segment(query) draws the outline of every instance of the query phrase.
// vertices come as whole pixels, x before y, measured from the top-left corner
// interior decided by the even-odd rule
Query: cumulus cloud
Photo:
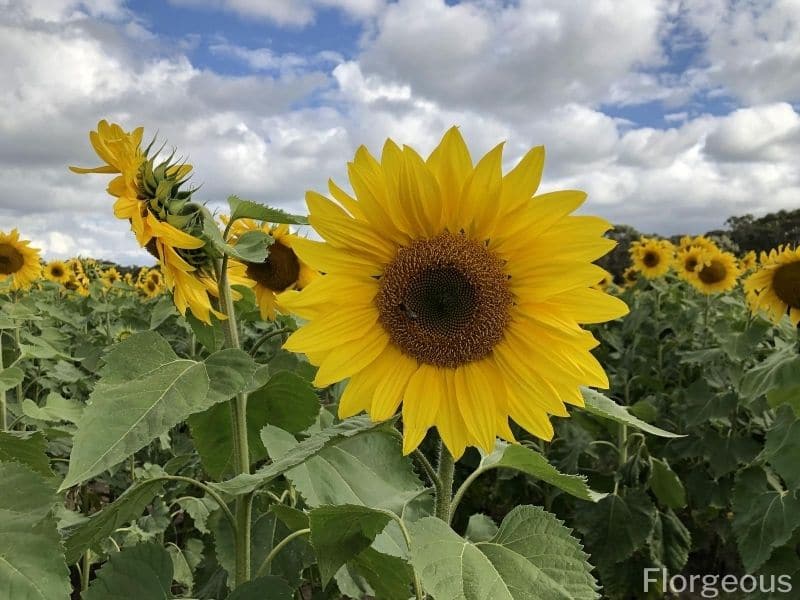
[[[225,197],[233,193],[302,213],[306,189],[324,190],[329,176],[346,186],[346,163],[361,143],[377,154],[388,136],[428,154],[448,127],[458,124],[477,158],[505,138],[505,166],[510,167],[533,145],[545,144],[547,155],[542,191],[574,187],[590,193],[585,210],[646,231],[695,233],[720,226],[728,215],[796,207],[800,192],[800,122],[794,64],[797,3],[776,1],[759,10],[715,0],[646,2],[563,3],[556,0],[478,1],[455,4],[437,0],[302,0],[298,2],[171,0],[190,10],[226,10],[284,25],[295,31],[312,22],[322,9],[334,8],[364,24],[358,53],[345,59],[334,46],[321,53],[278,53],[266,40],[259,47],[241,45],[234,34],[204,31],[176,40],[161,39],[123,0],[0,2],[0,72],[3,76],[0,119],[0,230],[17,226],[52,258],[81,253],[128,263],[150,262],[150,257],[135,244],[127,223],[113,218],[106,176],[77,176],[67,171],[67,164],[97,164],[86,134],[102,117],[130,126],[144,125],[148,136],[157,134],[194,165],[199,199],[222,211]],[[656,125],[618,116],[647,102],[663,111]],[[236,75],[214,70],[197,58],[197,49],[239,63]],[[731,99],[731,110],[705,109],[708,97]],[[679,49],[690,57],[677,69],[669,62]],[[748,52],[735,47],[742,39]],[[769,65],[763,78],[759,65]]]

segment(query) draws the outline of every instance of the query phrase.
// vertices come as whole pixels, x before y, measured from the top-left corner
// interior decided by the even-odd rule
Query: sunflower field
[[[108,176],[109,205],[157,266],[130,269],[83,257],[45,262],[22,232],[7,227],[0,239],[0,600],[135,599],[273,600],[376,599],[486,600],[692,598],[784,598],[800,581],[800,249],[793,245],[738,256],[707,237],[642,238],[630,247],[630,268],[614,275],[595,264],[615,246],[605,219],[575,213],[587,197],[580,191],[537,192],[544,167],[544,148],[533,148],[503,174],[501,144],[475,162],[457,128],[451,128],[428,158],[389,139],[377,157],[362,146],[348,165],[349,191],[330,180],[327,193],[308,191],[306,217],[231,195],[226,214],[213,214],[190,185],[192,167],[143,139],[143,131],[101,121],[88,137],[102,164],[73,172]]]

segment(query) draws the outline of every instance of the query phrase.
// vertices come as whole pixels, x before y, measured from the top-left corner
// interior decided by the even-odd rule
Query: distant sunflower
[[[696,267],[689,278],[690,283],[700,292],[707,295],[729,291],[736,285],[740,272],[736,258],[733,254],[719,250],[715,251],[705,251],[701,256],[700,264]]]
[[[776,253],[758,270],[745,280],[744,286],[752,312],[762,311],[766,313],[773,322],[778,323],[784,315],[788,315],[794,327],[800,325],[800,247],[793,249],[786,247],[780,253]]]
[[[324,386],[349,378],[338,406],[342,419],[365,410],[375,422],[390,418],[402,403],[404,454],[415,450],[433,425],[453,456],[460,457],[468,445],[492,451],[497,436],[513,441],[509,417],[534,435],[549,440],[554,433],[548,415],[568,416],[564,403],[583,405],[580,385],[608,387],[607,374],[590,352],[599,342],[579,324],[603,322],[628,313],[625,303],[591,287],[603,277],[603,269],[592,263],[615,245],[602,235],[611,225],[598,217],[570,215],[586,199],[582,191],[561,191],[533,197],[540,181],[545,151],[541,147],[530,150],[510,173],[502,176],[502,144],[494,148],[475,165],[457,128],[450,129],[427,160],[410,148],[386,141],[380,162],[361,146],[348,166],[354,198],[331,182],[330,191],[337,203],[313,191],[306,194],[311,223],[325,242],[296,238],[291,245],[300,260],[324,274],[300,291],[285,291],[278,299],[282,306],[311,321],[290,336],[284,347],[305,354],[319,367],[314,384]]]
[[[623,278],[624,284],[626,288],[631,287],[635,285],[639,278],[640,273],[635,267],[631,266],[626,269],[623,273]]]
[[[65,262],[59,260],[55,260],[48,263],[47,264],[44,269],[44,277],[49,280],[63,285],[69,281],[71,274],[69,268]]]
[[[674,255],[674,247],[669,241],[650,238],[644,238],[631,244],[630,253],[633,265],[645,278],[652,279],[660,277],[664,275],[669,271]]]
[[[705,250],[698,246],[690,246],[688,247],[679,249],[675,258],[674,266],[678,276],[687,281],[689,281],[693,273],[701,261]]]
[[[602,277],[599,282],[592,286],[594,288],[602,291],[606,291],[613,283],[613,275],[607,271],[603,270],[605,271]]]
[[[102,272],[100,277],[101,281],[108,287],[112,286],[116,283],[122,280],[122,277],[115,267],[111,267]]]
[[[161,293],[162,289],[160,285],[151,279],[148,278],[139,284],[138,288],[146,298],[153,298],[157,296]]]
[[[30,242],[26,240],[21,240],[17,229],[13,229],[8,235],[0,230],[0,282],[10,281],[12,290],[26,290],[37,280],[41,277],[42,271],[40,261],[39,249],[30,247]]]
[[[756,255],[755,251],[749,251],[740,259],[739,264],[740,267],[743,272],[749,271],[755,268],[758,263],[758,259]]]
[[[231,228],[232,240],[235,244],[241,236],[250,231],[263,231],[271,236],[274,241],[269,247],[269,255],[265,261],[258,263],[248,262],[244,263],[247,277],[256,283],[253,288],[262,319],[275,320],[277,311],[281,309],[276,300],[276,295],[287,290],[301,290],[319,274],[298,257],[292,248],[294,241],[300,238],[290,232],[289,225],[283,224],[274,225],[267,223],[260,224],[250,219],[237,219]]]
[[[692,247],[698,247],[707,251],[714,251],[719,249],[716,243],[712,240],[702,235],[696,236],[684,236],[680,239],[679,246],[679,250],[683,250]]]

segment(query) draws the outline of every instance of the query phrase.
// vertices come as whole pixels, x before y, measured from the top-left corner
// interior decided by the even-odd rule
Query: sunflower
[[[162,290],[161,284],[157,283],[151,279],[146,279],[137,286],[137,287],[145,297],[149,298],[153,298],[160,294]]]
[[[160,162],[148,156],[153,143],[145,149],[141,149],[142,127],[127,133],[119,124],[110,124],[104,120],[98,123],[97,131],[90,132],[90,142],[98,155],[106,164],[91,168],[69,167],[75,173],[105,173],[118,174],[108,186],[108,193],[117,198],[114,207],[115,216],[128,220],[139,243],[161,262],[166,286],[172,290],[175,303],[183,315],[189,309],[200,320],[210,324],[210,314],[225,318],[212,305],[211,296],[218,296],[212,265],[213,258],[207,249],[204,237],[204,221],[210,216],[205,209],[191,201],[192,190],[181,190],[192,170],[192,165],[172,163],[172,155]]]
[[[71,274],[68,266],[65,262],[58,260],[50,261],[45,267],[43,273],[45,278],[56,283],[65,284],[69,281]]]
[[[597,289],[603,291],[607,290],[613,283],[614,278],[612,274],[605,270],[604,271],[603,276],[597,283],[592,286],[592,288]]]
[[[794,327],[800,325],[800,247],[793,248],[786,247],[773,255],[763,264],[761,268],[747,278],[744,283],[744,287],[750,307],[753,312],[762,311],[766,313],[773,322],[778,323],[787,313]]]
[[[660,240],[652,238],[643,238],[638,241],[632,243],[629,250],[634,267],[645,277],[649,279],[657,278],[664,275],[669,271],[674,255],[674,246],[667,240]]]
[[[743,272],[749,271],[755,268],[758,263],[758,259],[756,255],[755,251],[748,251],[739,261],[739,266]]]
[[[700,256],[700,262],[689,276],[688,280],[697,290],[706,295],[714,294],[728,291],[735,286],[741,272],[737,264],[736,256],[728,252],[717,250],[715,251],[704,251]]]
[[[267,320],[275,320],[277,311],[283,309],[277,304],[276,295],[287,290],[301,290],[319,274],[296,256],[292,247],[295,240],[300,239],[291,232],[287,224],[279,224],[259,223],[250,219],[237,219],[231,227],[231,239],[234,244],[248,231],[263,231],[272,237],[274,241],[269,247],[269,254],[266,260],[260,263],[244,262],[246,277],[256,283],[253,287],[261,318]]]
[[[680,278],[689,281],[693,273],[702,259],[705,250],[698,246],[689,246],[678,250],[674,262],[674,268]]]
[[[122,277],[115,267],[111,267],[102,272],[100,279],[106,287],[112,287],[116,283],[122,280]]]
[[[336,202],[316,192],[306,193],[310,222],[324,241],[295,238],[291,247],[300,259],[323,274],[300,291],[285,291],[277,301],[309,322],[290,336],[284,347],[304,354],[319,368],[314,383],[323,387],[349,378],[338,407],[342,419],[365,410],[375,422],[390,418],[402,403],[404,454],[414,450],[434,425],[452,456],[460,457],[468,445],[491,451],[497,436],[513,441],[508,417],[539,438],[551,439],[554,431],[547,415],[568,416],[564,403],[583,405],[580,385],[607,387],[609,380],[590,350],[599,344],[580,324],[603,322],[628,313],[625,303],[591,287],[603,277],[603,269],[591,262],[608,252],[616,243],[603,237],[611,224],[596,217],[570,215],[586,200],[583,191],[560,191],[533,197],[540,181],[545,151],[540,147],[530,150],[510,173],[501,174],[502,144],[490,151],[475,166],[458,129],[452,127],[426,161],[412,149],[387,140],[379,163],[363,146],[348,167],[353,197],[331,182],[330,192]]]
[[[717,245],[713,240],[701,235],[696,236],[684,236],[680,239],[679,246],[680,251],[693,247],[698,247],[704,250],[709,251],[719,250]]]
[[[640,273],[635,267],[631,266],[626,269],[623,273],[623,277],[624,285],[627,288],[633,287],[635,285],[639,278]]]
[[[0,231],[0,283],[10,280],[11,290],[24,290],[30,288],[33,283],[41,277],[42,271],[38,249],[30,247],[30,242],[26,240],[21,240],[17,229],[13,229],[9,234]]]

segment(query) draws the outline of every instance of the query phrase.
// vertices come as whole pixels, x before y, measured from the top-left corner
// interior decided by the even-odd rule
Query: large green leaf
[[[376,430],[359,436],[335,440],[303,463],[285,472],[285,476],[294,484],[309,506],[352,504],[387,509],[400,514],[409,502],[425,491],[408,458],[402,456],[398,440],[387,432]],[[277,428],[269,426],[262,431],[262,438],[271,457],[277,462],[296,450],[299,444],[292,435]]]
[[[64,421],[72,423],[77,423],[84,410],[84,405],[80,402],[73,400],[63,398],[59,393],[51,392],[47,397],[43,406],[38,405],[30,399],[25,399],[22,404],[22,410],[23,414],[30,418],[43,421],[54,422],[59,422]]]
[[[215,404],[226,400],[250,384],[256,365],[242,351],[230,349],[213,354],[205,363],[178,358],[164,339],[154,332],[144,332],[130,337],[113,348],[106,357],[102,374],[77,425],[68,473],[60,489],[65,489],[86,480],[123,460],[191,415],[205,410]]]
[[[371,547],[363,551],[350,563],[357,573],[367,582],[374,592],[374,597],[383,600],[407,600],[411,597],[410,588],[410,583],[413,579],[413,571],[409,563],[400,558],[382,553]]]
[[[294,596],[293,591],[285,581],[278,577],[274,576],[264,576],[239,586],[233,593],[228,596],[226,600],[293,600]]]
[[[679,573],[687,563],[691,546],[691,533],[672,510],[658,514],[648,545],[651,557],[659,564],[664,565],[670,573]]]
[[[651,477],[649,483],[651,489],[661,503],[669,508],[676,509],[683,508],[686,504],[686,493],[683,485],[679,477],[670,467],[668,463],[664,460],[653,458],[651,461],[652,468]]]
[[[45,435],[39,432],[0,431],[0,462],[14,461],[24,465],[43,476],[52,476],[47,455],[45,453],[47,442]]]
[[[684,437],[682,435],[669,432],[645,422],[631,414],[627,408],[617,404],[612,400],[606,396],[594,390],[587,388],[582,388],[582,392],[585,403],[584,409],[588,412],[604,418],[613,420],[620,423],[636,428],[647,433],[661,437],[673,438]]]
[[[392,517],[385,512],[358,505],[338,505],[336,506],[324,506],[313,509],[310,514],[311,543],[315,550],[323,586],[324,588],[340,567],[370,546],[378,534],[382,532]]]
[[[51,511],[58,499],[55,493],[55,481],[31,470],[22,464],[11,462],[0,464],[0,479],[3,483],[3,491],[0,495],[0,597],[16,600],[68,600],[70,593],[68,572],[61,547],[61,543]]]
[[[93,548],[119,528],[140,517],[144,509],[153,499],[157,495],[163,492],[163,480],[150,480],[139,483],[128,490],[114,502],[85,521],[65,531],[65,549],[66,559],[69,564],[76,562],[86,549]]]
[[[608,495],[591,490],[588,486],[584,476],[563,474],[550,464],[542,454],[529,447],[518,445],[510,445],[504,442],[498,442],[494,451],[490,454],[482,457],[478,470],[485,471],[495,468],[507,468],[520,471],[545,482],[581,499],[596,502]]]
[[[301,464],[320,453],[325,448],[341,440],[360,436],[386,426],[386,423],[374,423],[364,416],[359,416],[344,421],[315,433],[308,438],[293,447],[279,458],[250,475],[244,474],[227,481],[212,485],[224,493],[232,495],[238,495],[251,492],[275,479],[294,467]]]
[[[249,402],[256,404],[262,403],[267,420],[264,425],[268,424],[292,433],[298,433],[307,429],[315,422],[320,410],[319,400],[311,383],[291,371],[278,371],[272,375],[266,385],[250,395]]]
[[[792,405],[796,412],[800,412],[800,404],[796,400],[800,395],[800,360],[794,342],[786,342],[777,337],[775,341],[776,346],[774,351],[762,362],[745,373],[740,388],[740,393],[745,400],[752,400],[765,394],[772,405],[784,400],[789,401],[796,399]]]
[[[618,562],[629,557],[645,543],[653,528],[657,511],[646,493],[638,489],[630,489],[624,497],[614,494],[608,496],[595,504],[585,504],[580,506],[576,516],[576,529],[582,533],[589,549],[592,553],[595,560],[599,562]],[[608,552],[608,548],[613,548],[613,553]]]
[[[760,457],[767,461],[783,479],[787,486],[791,489],[800,488],[800,419],[797,419],[791,410],[785,408],[778,412],[777,419],[771,428],[767,432],[765,445]]]
[[[24,371],[18,367],[11,367],[0,371],[0,392],[3,392],[12,389],[22,382],[24,378]]]
[[[83,600],[128,600],[132,599],[163,600],[170,600],[174,597],[171,591],[173,572],[172,560],[168,552],[160,545],[152,543],[144,543],[123,548],[121,552],[110,555],[108,562],[98,571],[97,576],[83,595]]]
[[[546,600],[587,600],[599,597],[590,566],[580,544],[562,522],[538,507],[522,506],[514,509],[507,515],[495,536],[487,542],[472,543],[460,537],[439,519],[427,517],[409,525],[412,563],[420,577],[424,588],[436,600]]]
[[[800,498],[797,491],[785,492],[779,491],[770,486],[765,472],[761,468],[754,467],[742,471],[737,478],[733,501],[733,528],[742,561],[748,573],[752,573],[761,567],[770,557],[774,548],[781,546],[789,540],[800,524]]]

